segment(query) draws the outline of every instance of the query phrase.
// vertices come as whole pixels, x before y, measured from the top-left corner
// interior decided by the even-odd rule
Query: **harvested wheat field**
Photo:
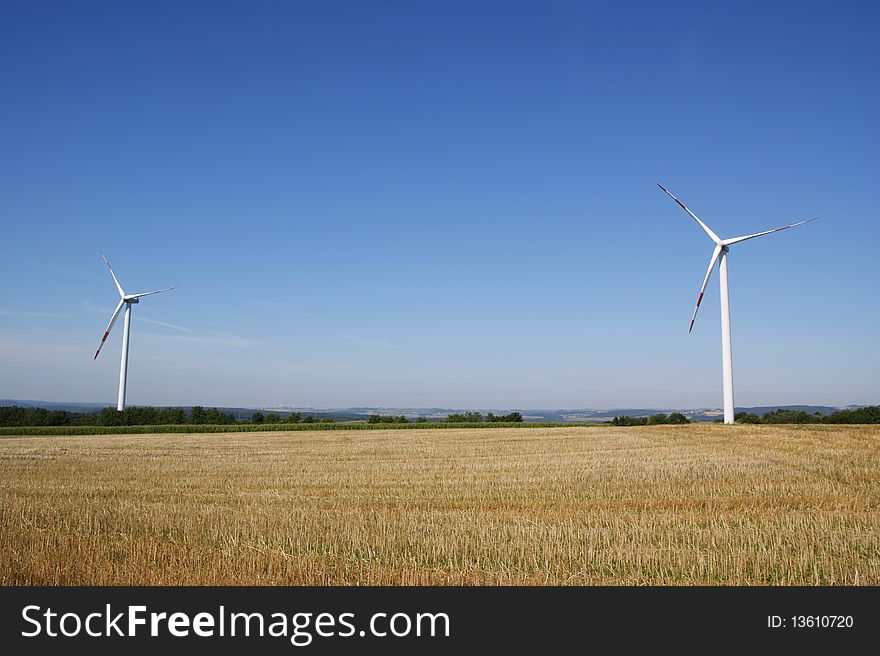
[[[691,426],[411,430],[71,437],[13,437],[0,440],[0,584],[18,584],[880,584],[880,428],[867,426]]]

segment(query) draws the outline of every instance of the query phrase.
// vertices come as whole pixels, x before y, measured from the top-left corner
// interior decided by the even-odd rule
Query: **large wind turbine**
[[[697,301],[688,332],[692,331],[697,313],[716,261],[719,261],[722,348],[723,391],[724,403],[724,423],[731,425],[734,421],[734,397],[732,367],[732,356],[729,302],[727,257],[729,246],[747,240],[805,224],[819,217],[816,217],[793,224],[753,234],[722,240],[702,221],[677,198],[657,182],[659,187],[693,218],[713,241],[715,246]]]
[[[174,289],[174,287],[148,292],[126,295],[123,289],[105,256],[101,255],[109,269],[120,296],[120,300],[113,313],[93,359],[97,358],[124,305],[125,311],[120,371],[119,387],[117,407],[117,411],[123,411],[125,406],[125,400],[128,360],[131,313],[131,305],[139,302],[140,297],[156,294]]]

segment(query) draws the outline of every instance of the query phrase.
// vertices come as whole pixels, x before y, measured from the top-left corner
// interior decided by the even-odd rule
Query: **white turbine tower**
[[[724,423],[731,425],[734,421],[734,401],[731,336],[729,302],[727,257],[729,246],[750,239],[801,225],[816,220],[816,217],[793,224],[753,234],[722,240],[677,198],[657,182],[659,187],[693,218],[713,241],[715,246],[697,301],[690,325],[689,334],[693,328],[695,319],[716,261],[719,261],[722,348],[723,393],[724,403]]]
[[[93,359],[97,358],[124,305],[125,311],[120,371],[119,389],[117,407],[117,411],[123,411],[125,406],[125,400],[128,360],[131,313],[131,305],[139,302],[140,297],[156,294],[174,289],[174,287],[148,292],[126,295],[109,263],[102,253],[101,255],[109,269],[120,296],[120,300],[113,313]]]

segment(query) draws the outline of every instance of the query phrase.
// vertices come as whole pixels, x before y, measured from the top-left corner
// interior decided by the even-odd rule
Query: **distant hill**
[[[680,409],[657,408],[651,409],[638,408],[636,409],[616,409],[601,411],[593,411],[590,415],[594,417],[611,418],[617,416],[624,416],[639,417],[650,416],[659,413],[668,413],[674,411],[680,411]]]
[[[42,408],[49,410],[55,410],[73,412],[86,414],[99,412],[102,408],[115,406],[115,403],[68,402],[53,402],[25,400],[0,399],[0,406],[12,406]]]
[[[800,411],[812,414],[818,413],[824,415],[829,415],[840,409],[836,407],[804,405],[784,405],[782,406],[736,407],[735,412],[744,412],[761,416],[770,412],[774,412],[781,409],[785,410]],[[849,409],[854,409],[863,406],[845,406]]]

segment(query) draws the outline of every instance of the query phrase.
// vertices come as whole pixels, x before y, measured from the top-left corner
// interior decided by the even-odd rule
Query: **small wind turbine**
[[[734,424],[734,397],[733,384],[731,335],[728,284],[727,253],[731,245],[747,240],[801,225],[816,220],[816,217],[793,224],[753,234],[722,240],[690,210],[664,187],[658,183],[656,184],[695,220],[716,245],[703,282],[689,328],[689,333],[692,331],[695,319],[707,285],[716,261],[719,261],[722,347],[723,392],[724,404],[724,424]]]
[[[93,359],[97,358],[124,305],[125,308],[124,329],[122,340],[122,348],[119,387],[117,407],[117,411],[123,411],[125,406],[125,400],[127,373],[131,314],[131,305],[139,302],[140,297],[161,293],[176,288],[174,287],[142,293],[126,295],[113,270],[103,253],[101,255],[109,269],[120,296],[120,300],[113,313]]]

